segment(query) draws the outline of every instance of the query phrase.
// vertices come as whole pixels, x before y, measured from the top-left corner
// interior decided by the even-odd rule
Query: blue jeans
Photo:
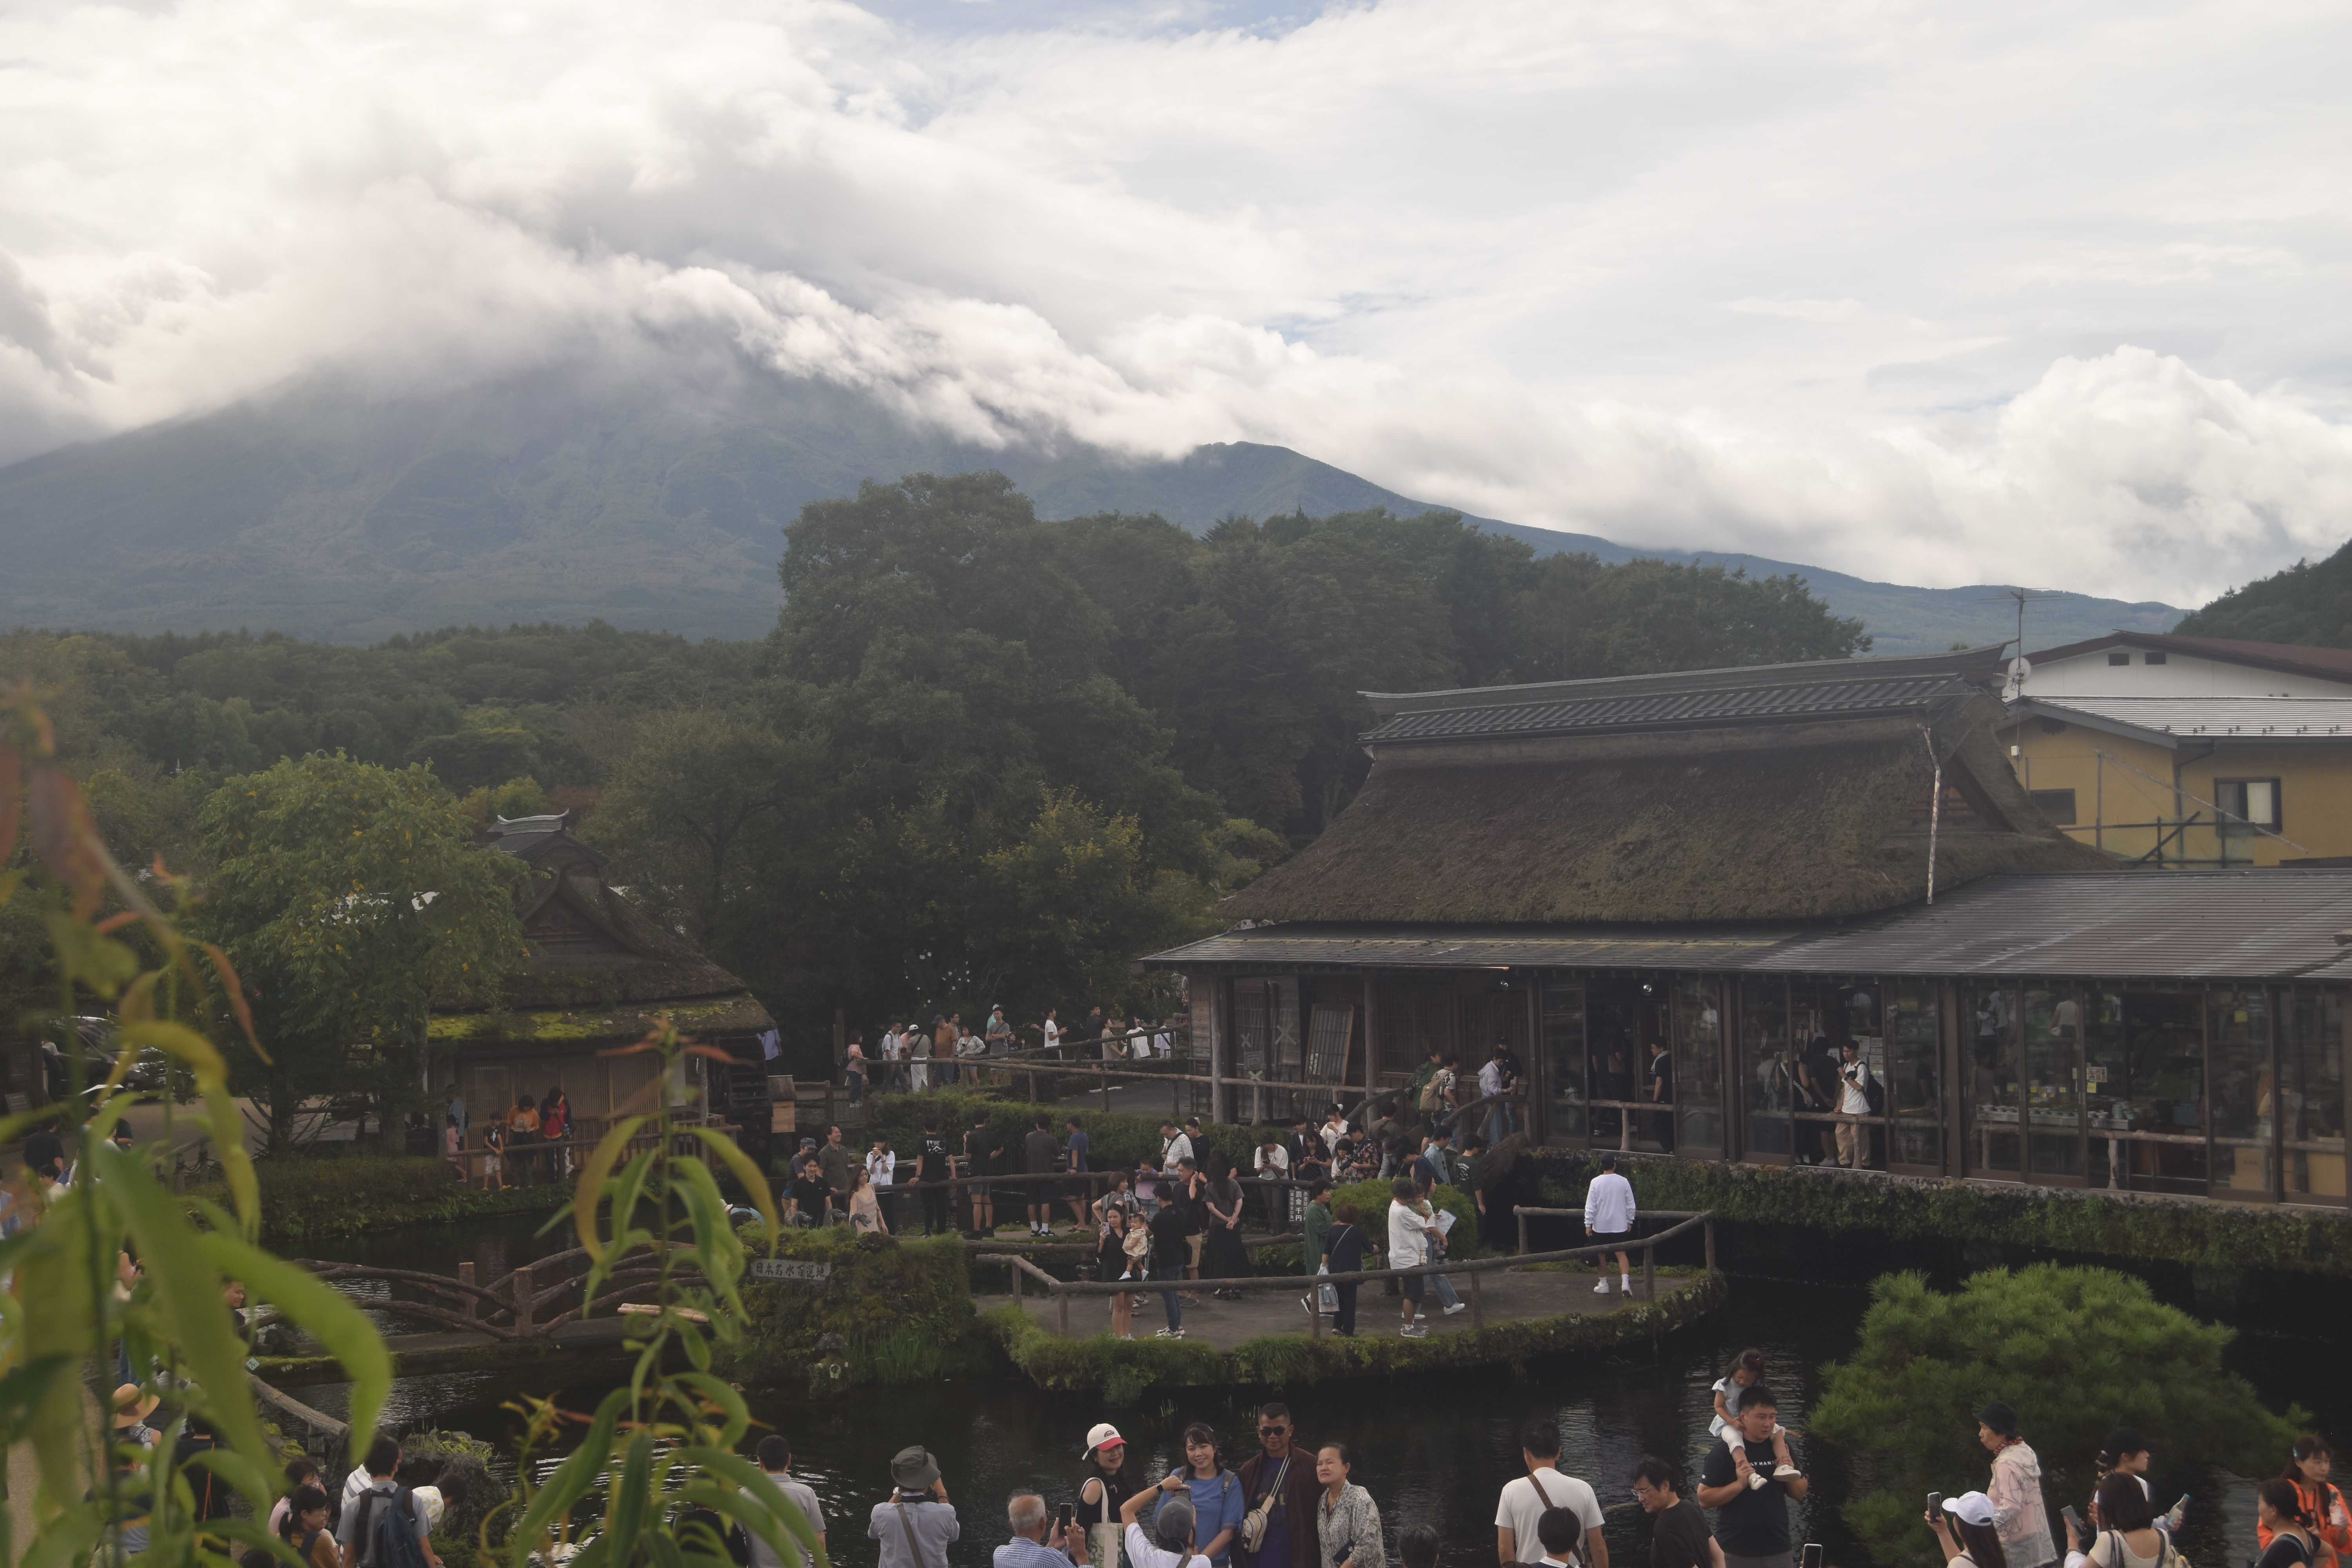
[[[1433,1285],[1441,1307],[1449,1310],[1459,1302],[1459,1298],[1447,1275],[1441,1273],[1427,1277]]]
[[[1180,1292],[1173,1289],[1159,1292],[1163,1305],[1168,1328],[1171,1332],[1182,1330],[1182,1304]],[[1156,1268],[1153,1276],[1155,1279],[1168,1281],[1181,1280],[1183,1270],[1181,1264]]]

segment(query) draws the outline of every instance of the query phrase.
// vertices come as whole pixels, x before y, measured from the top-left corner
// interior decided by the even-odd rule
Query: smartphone
[[[1820,1543],[1809,1542],[1803,1547],[1802,1561],[1802,1568],[1822,1568],[1823,1555],[1823,1546]]]
[[[1057,1510],[1057,1534],[1066,1533],[1071,1527],[1074,1516],[1074,1505],[1066,1503],[1060,1506]]]
[[[1936,1515],[1941,1509],[1944,1495],[1939,1492],[1930,1492],[1927,1496],[1927,1511],[1931,1517]]]
[[[2078,1540],[2087,1538],[2087,1532],[2081,1517],[2070,1503],[2062,1508],[2062,1517],[2074,1531]]]

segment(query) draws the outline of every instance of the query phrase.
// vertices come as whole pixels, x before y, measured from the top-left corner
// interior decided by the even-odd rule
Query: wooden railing
[[[1467,1277],[1473,1327],[1485,1326],[1479,1279],[1486,1273],[1548,1262],[1565,1261],[1622,1251],[1642,1253],[1642,1300],[1655,1300],[1654,1251],[1660,1246],[1697,1229],[1704,1231],[1709,1273],[1714,1269],[1713,1211],[1661,1211],[1651,1217],[1678,1219],[1680,1223],[1653,1236],[1542,1253],[1321,1275],[1304,1274],[1213,1280],[1218,1289],[1296,1291],[1301,1287],[1361,1283],[1442,1274]],[[1071,1298],[1196,1290],[1203,1281],[1181,1278],[1173,1280],[1067,1281],[1058,1280],[1016,1252],[997,1251],[976,1254],[973,1262],[1000,1262],[1012,1271],[1011,1295],[1020,1300],[1024,1279],[1035,1281],[1056,1303],[1059,1335],[1069,1338],[1069,1304]],[[1310,1337],[1319,1342],[1323,1333],[1323,1313],[1313,1314]]]

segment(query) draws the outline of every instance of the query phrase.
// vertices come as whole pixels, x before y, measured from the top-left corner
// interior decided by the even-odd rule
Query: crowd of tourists
[[[1057,1009],[1048,1008],[1038,1024],[1014,1026],[1001,1005],[992,1007],[980,1029],[970,1027],[961,1012],[935,1015],[929,1022],[892,1020],[870,1048],[861,1029],[849,1034],[843,1066],[850,1103],[858,1103],[866,1091],[918,1093],[961,1084],[978,1088],[1007,1080],[1006,1059],[1034,1047],[1048,1061],[1166,1061],[1174,1058],[1179,1021],[1173,1015],[1148,1022],[1139,1012],[1121,1018],[1095,1006],[1075,1026],[1063,1026]]]

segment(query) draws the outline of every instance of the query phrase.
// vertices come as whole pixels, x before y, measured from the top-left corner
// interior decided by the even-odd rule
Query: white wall
[[[2103,649],[2049,663],[2028,658],[2033,668],[2023,688],[2026,696],[2055,699],[2069,696],[2203,697],[2216,696],[2352,697],[2352,679],[2338,680],[2311,675],[2291,674],[2172,651],[2164,665],[2147,666],[2144,649]],[[2120,667],[2108,664],[2109,651],[2128,651],[2131,663]]]

